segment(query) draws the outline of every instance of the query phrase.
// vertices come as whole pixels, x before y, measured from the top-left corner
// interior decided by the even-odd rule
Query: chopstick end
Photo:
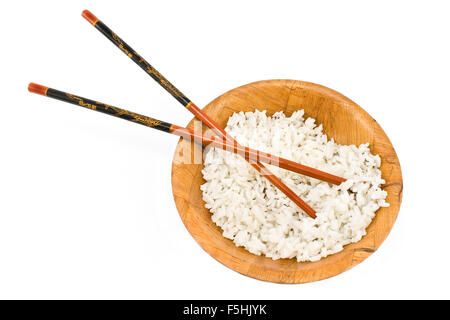
[[[100,20],[97,17],[88,10],[84,10],[82,13],[82,17],[84,18],[90,23],[94,26]]]
[[[47,87],[34,83],[30,82],[28,86],[28,91],[34,93],[46,96],[48,88],[49,87]]]

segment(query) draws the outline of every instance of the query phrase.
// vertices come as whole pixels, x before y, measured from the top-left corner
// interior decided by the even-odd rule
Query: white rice
[[[235,113],[229,119],[225,130],[242,145],[289,159],[348,179],[344,184],[337,186],[269,165],[266,166],[317,212],[317,219],[311,218],[281,192],[263,177],[240,156],[217,148],[210,148],[207,152],[202,173],[206,183],[201,186],[206,207],[212,214],[212,219],[223,231],[223,236],[232,240],[238,246],[242,246],[251,253],[276,259],[283,258],[295,258],[299,261],[315,261],[342,250],[344,245],[358,241],[366,234],[365,230],[380,207],[390,205],[384,201],[388,193],[379,187],[385,183],[379,169],[381,162],[379,155],[371,155],[368,143],[358,146],[339,145],[322,133],[322,125],[316,126],[315,119],[309,118],[305,121],[303,117],[304,111],[300,110],[287,117],[281,112],[275,114],[271,117],[266,116],[266,112]]]

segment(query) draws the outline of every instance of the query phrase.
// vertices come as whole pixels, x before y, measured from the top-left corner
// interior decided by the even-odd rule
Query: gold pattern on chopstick
[[[73,100],[77,100],[80,106],[81,106],[94,110],[96,110],[97,106],[92,104],[86,103],[83,101],[84,100],[80,98],[68,93],[66,93],[66,96],[71,99]]]
[[[121,49],[128,57],[132,58],[132,54],[127,50],[124,47],[124,45],[121,39],[113,32],[112,35],[113,39],[119,44],[120,51]]]
[[[128,116],[128,120],[135,122],[140,123],[149,127],[159,126],[163,121],[158,120],[129,111],[108,105],[100,102],[96,102],[96,104],[87,103],[81,98],[68,93],[65,94],[70,99],[78,101],[79,105],[90,109],[108,113],[112,115],[117,117]],[[99,107],[102,104],[103,108]],[[108,112],[109,109],[113,112]]]
[[[105,112],[106,110],[110,109],[114,111],[114,116],[120,117],[124,115],[130,116],[132,118],[128,120],[130,120],[134,122],[140,123],[150,127],[156,126],[160,125],[163,122],[149,117],[137,114],[133,112],[122,109],[105,104],[104,103],[96,102],[96,103],[100,105],[100,104],[104,106]]]
[[[152,66],[136,52],[134,52],[134,55],[139,58],[139,63],[142,64],[142,62],[145,66],[145,70],[148,74],[152,75],[158,79],[161,85],[169,91],[173,96],[178,97],[183,97],[183,94],[175,87],[163,76]]]

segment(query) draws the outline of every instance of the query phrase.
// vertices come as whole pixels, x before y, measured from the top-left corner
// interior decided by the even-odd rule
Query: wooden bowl
[[[202,164],[186,164],[181,161],[182,150],[193,152],[193,145],[181,139],[178,143],[172,167],[172,189],[177,209],[187,229],[204,250],[217,260],[228,267],[244,275],[261,280],[280,283],[304,283],[324,279],[338,274],[354,266],[367,258],[379,247],[390,231],[396,219],[401,203],[403,185],[400,164],[393,147],[385,133],[376,121],[358,105],[338,92],[317,84],[292,80],[267,80],[248,84],[229,91],[210,103],[202,110],[224,128],[228,119],[235,112],[243,111],[266,110],[269,115],[282,110],[288,115],[299,109],[304,109],[306,117],[314,117],[323,128],[329,139],[334,138],[338,144],[358,144],[369,142],[372,153],[380,155],[382,161],[381,170],[386,183],[383,188],[388,192],[387,200],[391,207],[378,209],[375,217],[367,229],[367,233],[359,242],[346,245],[342,251],[315,262],[298,262],[294,259],[282,259],[276,260],[252,254],[241,247],[236,247],[232,241],[222,236],[221,229],[212,222],[210,212],[205,208],[200,187],[205,182],[201,176]],[[193,128],[193,118],[188,127]]]

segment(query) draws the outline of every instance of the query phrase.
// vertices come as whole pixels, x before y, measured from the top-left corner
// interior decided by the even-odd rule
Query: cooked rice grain
[[[368,142],[359,146],[351,145],[339,145],[322,133],[322,125],[317,126],[313,118],[303,119],[304,111],[300,109],[287,118],[281,111],[270,117],[259,111],[233,114],[229,119],[225,130],[242,145],[289,159],[348,179],[344,184],[337,186],[269,165],[266,166],[304,200],[317,211],[317,219],[312,219],[238,155],[216,148],[211,148],[207,151],[204,168],[202,172],[206,183],[201,186],[206,207],[212,214],[212,219],[223,231],[223,235],[254,254],[258,255],[262,254],[273,259],[286,258],[295,258],[299,261],[315,261],[342,250],[344,245],[359,241],[366,233],[366,229],[380,207],[389,206],[385,201],[388,192],[381,190],[381,185],[386,182],[381,178],[380,166],[381,162],[379,155],[371,155]]]

